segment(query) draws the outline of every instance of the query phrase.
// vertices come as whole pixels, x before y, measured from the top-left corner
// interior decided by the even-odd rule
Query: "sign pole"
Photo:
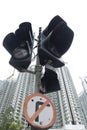
[[[37,54],[36,63],[36,67],[35,68],[36,74],[35,87],[35,93],[38,93],[40,88],[39,88],[41,84],[40,78],[42,67],[40,64],[39,57]],[[37,46],[39,46],[39,45],[41,41],[41,26],[39,29],[39,34],[38,39]],[[31,130],[39,130],[37,128],[31,127]],[[37,53],[38,51],[38,47],[37,48]]]
[[[36,60],[36,65],[35,69],[36,75],[35,85],[35,89],[34,93],[38,93],[40,88],[41,83],[40,79],[42,68],[41,64],[40,66],[39,56],[37,54]],[[38,54],[38,47],[41,41],[41,26],[39,29],[39,33],[37,45],[37,52]]]

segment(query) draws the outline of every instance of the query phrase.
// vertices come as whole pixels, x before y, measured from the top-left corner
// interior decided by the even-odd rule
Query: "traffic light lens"
[[[20,48],[16,48],[13,53],[14,58],[19,59],[23,59],[28,57],[28,51],[26,49]]]

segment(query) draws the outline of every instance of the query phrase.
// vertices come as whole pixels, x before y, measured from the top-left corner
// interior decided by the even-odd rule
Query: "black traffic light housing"
[[[54,72],[54,71],[47,68],[46,68],[45,72],[42,78],[41,79],[42,89],[43,87],[45,89],[45,93],[48,93],[58,91],[60,90],[60,87],[59,80],[58,80],[56,72]],[[42,91],[41,90],[41,92],[42,92]]]
[[[67,24],[60,16],[56,15],[57,16],[53,17],[51,21],[49,22],[48,26],[44,29],[42,33],[45,34],[43,35],[47,37],[52,30],[61,22],[65,22],[63,23]]]
[[[41,65],[44,65],[48,63],[49,61],[53,67],[60,67],[64,66],[64,61],[63,63],[60,59],[63,54],[65,54],[71,45],[73,38],[74,34],[72,30],[71,30],[63,19],[59,16],[55,16],[51,21],[47,27],[42,33],[41,37],[42,39],[40,43],[38,51],[40,62]]]
[[[17,69],[21,72],[25,69],[27,69],[31,62],[32,53],[33,47],[33,39],[34,41],[33,34],[31,24],[32,23],[27,22],[22,23],[20,24],[18,29],[14,32],[16,33],[10,33],[5,37],[3,41],[3,45],[11,55],[11,58],[9,62],[13,67]]]

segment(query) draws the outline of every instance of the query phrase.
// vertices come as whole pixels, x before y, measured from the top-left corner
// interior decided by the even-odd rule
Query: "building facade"
[[[12,79],[10,80],[11,79],[7,80],[4,80],[1,85],[0,88],[0,113],[4,113],[7,108],[11,105],[12,105],[12,98],[13,100],[15,89],[16,91],[16,86],[15,85],[16,81]]]
[[[35,76],[33,74],[25,73],[19,73],[19,74],[17,78],[18,79],[11,79],[13,78],[5,80],[4,80],[0,87],[0,113],[2,113],[3,114],[9,106],[12,106],[14,109],[14,118],[15,120],[19,119],[25,127],[26,125],[27,127],[27,123],[25,119],[24,120],[23,111],[23,106],[25,98],[29,95],[33,93],[34,93],[34,85],[35,87],[34,83],[36,82],[34,82],[35,78],[34,80]]]
[[[86,77],[82,79],[81,78],[83,88],[83,92],[79,95],[79,100],[81,104],[81,108],[84,116],[86,128],[87,128],[87,77]]]
[[[34,83],[35,79],[35,76],[33,74],[25,73],[19,73],[16,83],[16,89],[13,100],[12,105],[15,111],[14,112],[14,119],[17,120],[17,119],[21,120],[22,124],[25,126],[27,126],[27,122],[26,122],[24,117],[23,114],[23,106],[25,98],[31,94],[34,93],[34,88],[35,84],[34,86],[35,82]]]
[[[85,129],[84,124],[84,118],[81,110],[80,103],[78,99],[78,98],[70,73],[67,67],[65,66],[58,69],[56,69],[57,76],[59,81],[60,87],[61,88],[60,91],[53,92],[46,94],[54,104],[56,109],[56,120],[54,124],[51,129],[68,130],[69,128],[72,130],[74,129],[83,130]],[[4,107],[6,108],[8,104],[13,106],[14,110],[15,110],[14,115],[15,120],[20,119],[24,126],[27,126],[27,123],[23,115],[23,106],[25,98],[29,95],[34,93],[35,89],[35,78],[36,80],[35,74],[25,73],[19,73],[18,77],[15,83],[13,83],[13,81],[10,83],[7,82],[9,81],[5,81],[6,91],[5,97],[7,96],[9,101],[6,106],[5,102],[6,102],[6,97],[3,101],[3,97],[1,104],[5,104],[5,105],[2,105],[1,109],[0,107],[0,111],[4,110],[2,108]],[[11,95],[11,96],[10,98],[10,96],[7,95]],[[5,94],[5,89],[4,92]],[[11,100],[9,99],[11,98]],[[30,127],[29,129],[31,129]]]
[[[68,69],[65,65],[64,67],[57,69],[57,72],[60,85],[61,90],[57,92],[53,92],[56,94],[49,93],[51,94],[48,94],[49,98],[54,102],[56,108],[57,118],[57,119],[53,127],[54,128],[62,128],[67,129],[67,126],[71,126],[72,129],[74,125],[76,130],[78,126],[78,129],[85,129],[84,126],[84,119],[83,114],[81,110],[80,102],[79,102],[78,98],[74,84],[72,80],[72,78]]]

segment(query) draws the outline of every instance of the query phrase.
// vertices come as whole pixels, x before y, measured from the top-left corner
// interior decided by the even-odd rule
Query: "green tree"
[[[6,109],[5,113],[4,113],[0,115],[1,119],[0,124],[0,130],[22,130],[23,129],[23,125],[21,124],[19,120],[15,121],[14,120],[14,115],[13,117],[14,113],[14,109],[12,107],[8,107],[10,108]]]
[[[10,126],[9,125],[9,130],[22,130],[24,128],[22,124],[21,124],[19,120],[15,121],[17,122],[12,122]]]

